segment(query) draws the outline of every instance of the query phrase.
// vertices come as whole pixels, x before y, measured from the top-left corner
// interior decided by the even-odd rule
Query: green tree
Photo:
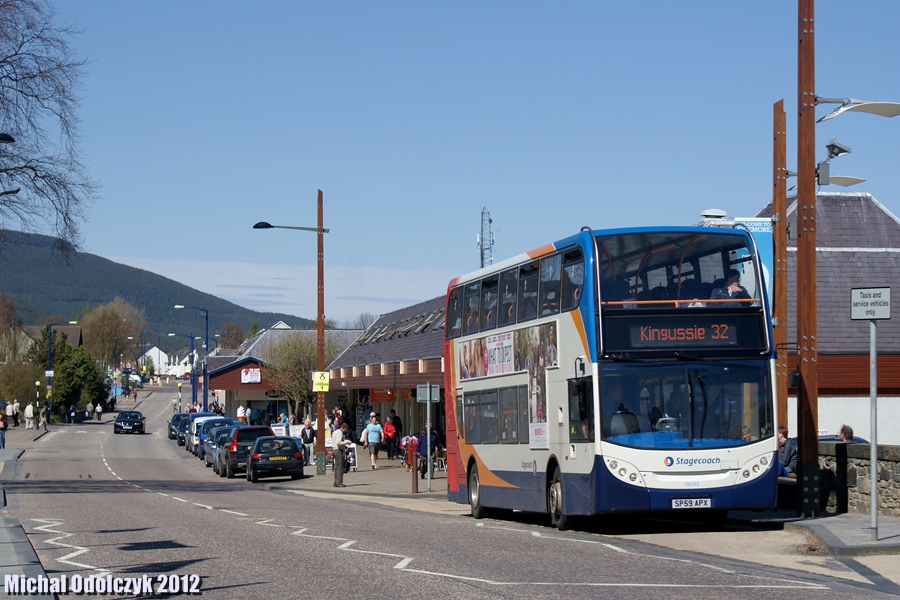
[[[285,393],[293,403],[293,412],[299,418],[312,413],[311,406],[315,403],[316,395],[312,388],[312,373],[317,370],[317,343],[316,336],[306,335],[299,331],[286,332],[279,342],[269,347],[265,354],[263,367],[266,377],[276,390]],[[335,342],[326,337],[325,342],[325,364],[329,363],[339,354]]]
[[[66,334],[53,331],[52,341],[51,368],[54,372],[52,383],[52,397],[54,405],[62,404],[75,406],[77,410],[84,407],[89,402],[106,401],[109,391],[101,374],[97,369],[93,360],[80,348],[74,348],[69,344]],[[34,365],[46,367],[47,353],[47,337],[45,329],[40,340],[35,341],[28,353],[28,358]]]

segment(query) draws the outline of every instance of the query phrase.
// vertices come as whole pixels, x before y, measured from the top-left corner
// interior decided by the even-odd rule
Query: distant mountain
[[[148,345],[156,345],[156,334],[163,334],[162,348],[183,347],[184,338],[171,338],[166,342],[166,334],[170,332],[204,335],[203,313],[193,310],[174,310],[174,304],[202,307],[209,311],[209,331],[210,339],[227,321],[237,322],[247,334],[251,321],[266,329],[281,320],[293,328],[305,329],[311,320],[287,314],[253,311],[145,270],[122,265],[89,253],[71,253],[66,261],[60,251],[60,241],[48,236],[3,230],[0,234],[0,291],[13,299],[19,316],[25,325],[42,324],[45,317],[52,315],[75,319],[86,308],[110,302],[117,296],[144,312],[152,336],[147,338]]]

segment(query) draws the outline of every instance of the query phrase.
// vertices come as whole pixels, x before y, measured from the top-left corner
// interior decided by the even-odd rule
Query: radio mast
[[[491,229],[492,220],[489,212],[485,206],[481,213],[481,232],[477,237],[477,243],[480,255],[480,265],[482,268],[493,263],[492,251],[494,243],[494,235]]]

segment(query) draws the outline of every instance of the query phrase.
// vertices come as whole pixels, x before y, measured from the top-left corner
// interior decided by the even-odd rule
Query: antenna
[[[493,263],[492,251],[494,243],[494,235],[491,229],[492,220],[489,212],[486,207],[482,209],[481,218],[481,232],[477,237],[477,243],[480,255],[480,265],[482,268]]]

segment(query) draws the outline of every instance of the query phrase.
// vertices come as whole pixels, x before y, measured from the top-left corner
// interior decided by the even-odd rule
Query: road
[[[809,552],[802,536],[781,531],[699,530],[696,524],[649,521],[596,520],[580,531],[560,532],[548,527],[543,517],[518,513],[508,520],[475,520],[458,511],[418,509],[412,503],[348,501],[330,494],[303,495],[218,477],[167,438],[165,430],[172,394],[163,388],[140,403],[149,427],[146,435],[113,435],[110,423],[59,427],[40,438],[16,464],[14,481],[7,483],[9,513],[21,520],[48,574],[129,576],[196,575],[202,577],[202,594],[212,598],[267,598],[290,595],[307,598],[348,597],[501,598],[607,597],[613,594],[644,598],[751,598],[789,595],[794,598],[864,598],[896,596],[899,588],[859,562],[857,567]]]

